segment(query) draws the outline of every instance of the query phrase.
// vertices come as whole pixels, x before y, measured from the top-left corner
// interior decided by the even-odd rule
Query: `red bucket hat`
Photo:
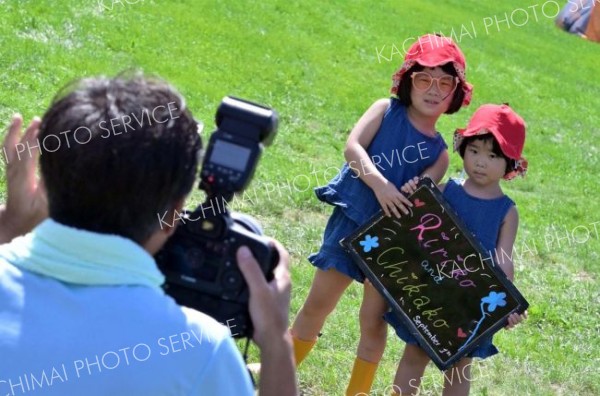
[[[410,48],[406,54],[401,68],[392,76],[393,82],[391,93],[394,96],[398,94],[400,82],[404,73],[417,63],[426,67],[435,67],[443,65],[447,63],[452,63],[462,85],[464,95],[463,106],[470,104],[473,86],[467,82],[465,76],[466,63],[464,55],[451,38],[429,34],[426,34],[418,39]]]
[[[506,104],[499,105],[491,104],[486,104],[478,108],[471,118],[465,129],[457,129],[454,134],[454,151],[458,151],[464,138],[471,136],[480,135],[491,133],[497,141],[503,153],[509,158],[515,160],[515,168],[504,176],[504,179],[509,180],[518,175],[524,176],[527,170],[528,161],[521,155],[524,146],[526,130],[526,126],[524,120]]]

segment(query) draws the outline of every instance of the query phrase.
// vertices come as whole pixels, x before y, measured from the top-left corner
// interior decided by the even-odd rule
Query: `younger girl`
[[[459,152],[463,160],[464,169],[468,177],[462,185],[451,179],[444,185],[439,186],[445,198],[468,228],[490,253],[490,257],[496,257],[498,264],[512,282],[513,279],[513,263],[511,257],[502,252],[512,252],[518,226],[518,216],[514,202],[503,193],[499,183],[501,179],[509,179],[525,173],[528,164],[521,155],[525,139],[525,123],[508,105],[483,105],[475,112],[466,129],[456,131],[454,138],[454,149]],[[429,359],[425,352],[417,345],[417,341],[395,315],[389,312],[384,317],[394,328],[398,336],[407,343],[395,377],[394,386],[397,395],[410,395],[419,394],[420,381]],[[473,357],[486,358],[498,352],[490,336],[451,369],[451,373],[444,375],[445,380],[443,395],[468,395],[470,386],[470,365]],[[507,328],[511,328],[526,317],[526,312],[522,315],[514,313],[509,318]],[[406,183],[400,190],[410,195],[416,188],[417,178]]]
[[[364,282],[364,275],[338,242],[351,233],[381,209],[388,215],[400,216],[400,212],[408,213],[406,206],[413,206],[397,189],[413,177],[427,173],[433,180],[440,181],[448,166],[447,146],[435,127],[438,118],[444,113],[453,113],[469,103],[472,89],[465,79],[465,60],[463,54],[450,38],[426,34],[411,46],[399,71],[393,75],[392,99],[379,99],[367,110],[350,133],[345,150],[346,163],[338,175],[327,185],[316,189],[317,198],[335,207],[324,232],[324,240],[319,252],[310,256],[309,260],[317,269],[310,292],[291,329],[294,345],[296,363],[300,364],[314,345],[326,318],[334,309],[342,294],[353,280]],[[382,317],[388,306],[373,286],[367,283],[364,288],[364,295],[359,317],[361,336],[347,394],[353,396],[362,392],[368,395],[376,369],[385,348],[387,327]]]

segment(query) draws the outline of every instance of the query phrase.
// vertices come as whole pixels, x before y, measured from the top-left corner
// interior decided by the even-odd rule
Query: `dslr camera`
[[[206,200],[193,211],[185,210],[180,217],[181,221],[173,235],[155,257],[159,268],[166,277],[164,290],[180,304],[207,314],[229,327],[234,337],[251,337],[253,328],[248,309],[249,290],[235,259],[238,247],[245,245],[249,247],[269,282],[273,277],[273,271],[279,260],[277,252],[262,235],[262,231],[258,222],[249,216],[230,212],[227,206],[235,194],[244,190],[252,178],[263,148],[272,142],[277,131],[278,116],[274,110],[235,97],[225,97],[218,108],[216,115],[216,129],[210,137],[202,165],[199,188],[206,192]]]

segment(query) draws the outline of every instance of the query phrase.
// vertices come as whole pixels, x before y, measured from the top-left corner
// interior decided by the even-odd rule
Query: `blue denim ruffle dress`
[[[352,233],[381,209],[373,191],[360,179],[353,169],[363,173],[363,166],[359,163],[345,163],[339,174],[326,185],[315,189],[315,193],[320,200],[335,206],[324,233],[323,243],[319,251],[308,258],[313,265],[324,270],[333,268],[360,282],[364,282],[364,276],[352,259],[339,244],[340,240]],[[418,131],[410,122],[407,115],[407,108],[392,98],[383,118],[380,128],[367,149],[369,156],[383,176],[399,188],[410,179],[421,174],[436,161],[447,146],[439,132],[435,137],[428,136]]]

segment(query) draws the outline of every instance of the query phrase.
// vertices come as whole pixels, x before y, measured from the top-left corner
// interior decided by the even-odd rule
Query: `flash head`
[[[272,142],[276,134],[278,123],[278,117],[277,112],[272,109],[265,107],[255,103],[231,96],[225,96],[217,110],[215,123],[221,131],[233,133],[256,142],[260,142],[265,146],[269,146]]]
[[[206,151],[202,168],[200,188],[207,192],[209,198],[216,196],[222,196],[229,201],[233,194],[242,191],[248,184],[252,178],[261,153],[264,146],[271,144],[277,131],[278,117],[275,110],[248,101],[228,96],[221,101],[216,114],[216,122],[217,128],[210,137]]]

